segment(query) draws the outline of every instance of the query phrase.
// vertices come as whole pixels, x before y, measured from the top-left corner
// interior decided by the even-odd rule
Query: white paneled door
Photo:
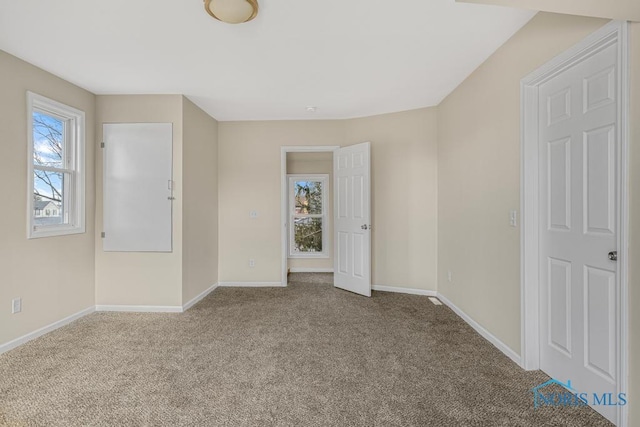
[[[366,296],[371,296],[371,217],[370,194],[370,142],[350,146],[334,150],[334,208],[335,212],[334,239],[334,285],[339,288]]]
[[[540,365],[542,370],[562,382],[569,380],[578,392],[616,395],[618,348],[616,332],[618,283],[617,246],[617,214],[619,203],[617,198],[619,134],[617,119],[617,46],[612,44],[580,63],[562,72],[540,86],[539,97],[540,209]],[[597,405],[593,408],[611,420],[615,420],[616,406]]]

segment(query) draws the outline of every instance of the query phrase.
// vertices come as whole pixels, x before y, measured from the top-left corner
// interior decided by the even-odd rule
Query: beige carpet
[[[24,426],[449,426],[601,426],[610,425],[589,408],[533,408],[531,388],[549,379],[542,373],[526,373],[476,333],[445,306],[434,306],[426,297],[376,292],[370,299],[338,290],[327,284],[331,276],[296,275],[288,288],[220,288],[185,314],[152,314],[96,313],[0,356],[0,424]]]

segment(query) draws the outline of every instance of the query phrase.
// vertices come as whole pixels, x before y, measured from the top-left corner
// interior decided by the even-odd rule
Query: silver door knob
[[[612,261],[617,261],[618,257],[617,251],[612,251],[608,253],[608,259]]]
[[[366,225],[362,225],[361,228],[361,229],[366,230],[368,229],[368,225],[364,224]]]

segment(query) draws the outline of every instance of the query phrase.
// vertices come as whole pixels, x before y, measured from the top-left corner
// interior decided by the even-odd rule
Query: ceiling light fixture
[[[309,106],[307,107],[306,108],[307,112],[314,113],[317,111],[317,107],[313,106]]]
[[[205,10],[214,18],[220,21],[233,24],[237,24],[250,21],[256,17],[258,12],[258,0],[204,0],[205,6]]]

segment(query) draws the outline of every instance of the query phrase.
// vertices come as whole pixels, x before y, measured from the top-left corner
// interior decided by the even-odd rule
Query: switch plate
[[[254,268],[256,263],[255,264],[255,259],[249,259],[249,266],[250,268]]]
[[[448,282],[452,282],[452,272],[450,271],[448,271],[448,275],[447,276]]]
[[[511,212],[510,210],[510,226],[513,227],[517,227],[518,223],[517,218],[517,212],[516,210],[512,210]]]
[[[254,210],[250,211],[250,218],[252,219],[256,219],[258,216],[258,211]]]
[[[21,298],[16,298],[12,300],[12,314],[16,314],[21,312],[22,308],[22,303]]]

